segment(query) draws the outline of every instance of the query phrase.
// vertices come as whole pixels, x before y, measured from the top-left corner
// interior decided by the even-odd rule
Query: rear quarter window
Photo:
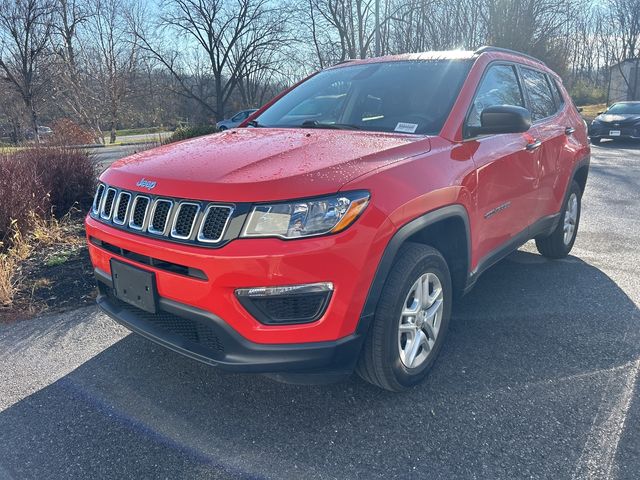
[[[549,81],[551,85],[551,88],[557,108],[560,109],[564,105],[565,101],[560,88],[556,80],[549,76],[548,77]]]
[[[557,111],[556,104],[553,93],[548,82],[546,74],[538,71],[527,68],[521,68],[523,82],[529,98],[532,117],[534,122],[551,116]]]

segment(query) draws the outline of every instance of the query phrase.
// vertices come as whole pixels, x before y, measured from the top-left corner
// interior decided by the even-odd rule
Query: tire
[[[540,236],[535,238],[536,247],[540,254],[548,258],[557,259],[566,257],[570,252],[574,244],[578,231],[581,209],[581,199],[582,193],[578,184],[574,181],[572,181],[569,192],[564,202],[561,217],[559,223],[551,234],[547,236]],[[565,236],[566,230],[572,223],[573,227],[571,233]],[[573,203],[575,198],[575,204]]]
[[[219,129],[220,132],[222,132],[228,129],[226,126],[221,126]]]
[[[452,289],[449,268],[443,256],[434,248],[421,244],[407,243],[400,249],[382,291],[372,324],[367,335],[356,369],[357,373],[366,381],[381,388],[391,391],[403,391],[421,382],[431,368],[440,350],[447,331],[451,314],[452,298]],[[429,308],[424,307],[431,301],[424,296],[425,302],[417,302],[415,289],[417,284],[428,285],[428,293],[435,299]],[[420,339],[420,347],[416,350],[411,363],[413,339]],[[416,315],[412,316],[402,313],[416,309]]]
[[[591,143],[595,145],[599,145],[600,144],[602,139],[598,137],[599,138],[590,138]]]

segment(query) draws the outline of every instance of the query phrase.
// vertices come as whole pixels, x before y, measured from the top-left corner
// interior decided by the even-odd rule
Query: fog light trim
[[[311,323],[320,319],[326,311],[333,292],[333,285],[330,281],[310,284],[264,287],[241,288],[235,291],[236,297],[243,307],[259,322],[268,325],[285,325]]]

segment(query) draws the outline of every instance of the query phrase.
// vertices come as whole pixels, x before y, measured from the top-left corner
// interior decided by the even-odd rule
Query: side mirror
[[[577,107],[577,111],[580,113],[584,112],[583,111],[583,107]]]
[[[481,113],[480,118],[481,125],[478,127],[467,126],[467,132],[468,136],[473,137],[485,134],[520,133],[528,131],[531,126],[531,115],[529,111],[523,107],[507,105],[496,105],[485,108]]]

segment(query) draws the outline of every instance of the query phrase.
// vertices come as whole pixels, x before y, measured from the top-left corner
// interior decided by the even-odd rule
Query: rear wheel
[[[574,181],[572,181],[569,194],[565,201],[562,214],[559,222],[555,229],[550,235],[542,237],[536,237],[535,241],[538,251],[543,255],[549,258],[557,259],[566,257],[571,250],[575,241],[577,234],[581,210],[581,191],[579,185]]]
[[[380,300],[357,367],[357,373],[365,380],[384,389],[395,391],[401,391],[419,383],[425,378],[439,352],[447,330],[451,312],[452,294],[450,274],[446,261],[438,251],[426,245],[409,243],[402,247],[381,294]]]
[[[590,138],[590,140],[592,144],[596,145],[600,144],[602,139],[600,138]]]

